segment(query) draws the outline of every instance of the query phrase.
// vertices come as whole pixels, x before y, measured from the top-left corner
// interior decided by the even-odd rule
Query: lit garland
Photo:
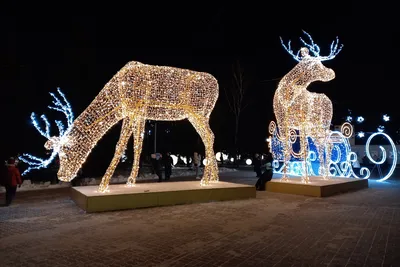
[[[328,141],[332,146],[331,158],[329,160],[329,176],[338,177],[352,177],[362,179],[366,179],[370,178],[371,171],[365,167],[360,168],[359,174],[356,174],[353,169],[353,165],[357,160],[357,154],[351,151],[351,147],[348,138],[352,136],[352,126],[347,122],[343,124],[341,131],[331,131]],[[311,175],[315,175],[316,171],[316,167],[315,166],[320,164],[318,161],[316,156],[318,152],[311,138],[308,138],[309,148],[307,162],[307,169],[304,168],[303,163],[299,159],[292,155],[288,164],[289,168],[288,174],[295,176],[303,176],[306,174],[306,170]],[[387,159],[387,151],[381,146],[379,146],[383,157],[378,161],[373,158],[370,151],[370,143],[373,138],[379,135],[384,136],[389,142],[391,146],[391,154],[393,157],[390,169],[386,175],[377,180],[380,181],[384,181],[391,177],[397,164],[397,150],[395,145],[391,138],[387,134],[379,132],[371,134],[367,141],[365,150],[368,158],[371,162],[377,165],[383,164]],[[275,131],[271,133],[272,135],[272,140],[269,144],[274,160],[273,166],[274,168],[274,173],[283,174],[284,164],[280,164],[283,158],[282,141],[274,128]],[[294,147],[296,142],[293,142]]]
[[[301,135],[294,131],[291,136],[290,159],[288,163],[287,174],[304,177],[308,175],[315,176],[318,172],[321,163],[320,162],[317,156],[319,152],[318,147],[314,142],[312,138],[307,137],[307,151],[305,152],[301,151]],[[341,132],[337,131],[330,131],[327,140],[325,149],[330,151],[329,154],[329,158],[326,159],[329,176],[347,176],[348,171],[343,163],[348,161],[348,156],[351,151],[350,145],[348,139],[352,134],[352,128],[350,124],[346,122],[342,126]],[[271,141],[269,144],[273,157],[276,162],[274,172],[283,174],[284,164],[280,165],[279,162],[282,162],[284,157],[283,150],[283,145],[284,140],[278,133],[274,122],[270,122]],[[304,162],[298,155],[302,153],[307,154],[307,158]],[[300,146],[300,153],[296,152],[299,148]],[[326,156],[326,151],[324,151]]]
[[[112,126],[123,120],[120,138],[117,144],[114,156],[98,188],[101,193],[107,191],[109,182],[127,144],[129,138],[133,133],[134,143],[134,160],[132,170],[127,185],[131,186],[135,184],[138,171],[144,133],[145,120],[163,120],[172,121],[188,119],[198,132],[204,143],[209,164],[206,165],[200,185],[206,185],[211,181],[218,181],[218,169],[213,150],[214,135],[209,125],[209,117],[216,103],[219,92],[217,80],[211,74],[164,66],[155,66],[134,62],[129,62],[109,81],[83,113],[74,122],[72,128],[67,135],[69,142],[61,146],[59,154],[60,158],[60,168],[58,172],[58,178],[63,181],[70,181],[74,178],[95,145]]]
[[[25,175],[34,169],[38,169],[45,168],[53,161],[59,152],[60,146],[68,143],[68,139],[67,135],[71,129],[73,123],[74,117],[70,103],[67,100],[65,96],[58,87],[57,91],[62,98],[63,102],[52,93],[49,94],[54,98],[53,102],[54,106],[48,106],[48,108],[61,112],[66,116],[67,120],[67,128],[65,129],[64,125],[61,121],[57,120],[55,122],[58,128],[59,133],[59,137],[50,137],[50,123],[45,115],[41,115],[40,117],[43,121],[45,125],[45,130],[42,130],[36,117],[35,113],[31,113],[31,120],[34,126],[38,131],[42,135],[49,140],[45,143],[45,148],[49,150],[53,150],[49,158],[48,159],[44,159],[28,154],[24,154],[18,158],[30,166],[21,174]]]
[[[294,54],[290,47],[290,40],[287,47],[283,42],[281,37],[281,43],[286,50],[295,60],[299,62],[292,70],[281,79],[274,95],[273,106],[278,125],[280,139],[284,141],[282,142],[283,156],[283,176],[282,180],[287,180],[287,173],[291,171],[288,168],[291,155],[299,158],[303,158],[303,162],[306,173],[302,180],[307,183],[309,181],[307,171],[307,166],[308,138],[311,138],[317,147],[320,164],[319,174],[327,178],[327,167],[328,161],[324,162],[324,152],[327,152],[326,159],[330,158],[330,149],[326,149],[328,135],[333,113],[332,103],[326,95],[309,92],[307,88],[309,84],[315,81],[329,81],[335,78],[335,74],[333,70],[325,67],[321,62],[332,59],[341,51],[342,45],[338,48],[338,39],[331,44],[331,53],[327,56],[320,56],[320,48],[314,42],[309,34],[304,32],[310,40],[310,44],[306,43],[301,37],[300,39],[305,46],[299,50],[297,54]],[[300,134],[300,148],[299,152],[292,151],[292,145],[297,138],[298,131]]]

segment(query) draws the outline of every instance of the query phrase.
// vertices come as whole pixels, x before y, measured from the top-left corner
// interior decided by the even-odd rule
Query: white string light
[[[40,158],[29,154],[24,154],[18,158],[30,166],[22,173],[23,176],[30,172],[31,170],[36,169],[46,168],[56,157],[59,152],[60,146],[68,143],[69,141],[67,135],[71,129],[74,118],[71,105],[67,100],[65,96],[58,87],[57,91],[62,98],[62,102],[55,94],[51,93],[50,94],[53,98],[53,102],[54,106],[48,106],[48,108],[58,111],[64,114],[67,120],[67,128],[65,129],[64,125],[61,121],[57,120],[55,122],[58,128],[59,133],[59,137],[50,137],[50,123],[45,115],[41,115],[40,117],[43,121],[45,125],[45,131],[42,130],[39,123],[36,118],[36,114],[34,113],[31,114],[31,120],[34,126],[42,136],[49,140],[45,144],[45,148],[49,150],[53,150],[49,158],[45,159]]]

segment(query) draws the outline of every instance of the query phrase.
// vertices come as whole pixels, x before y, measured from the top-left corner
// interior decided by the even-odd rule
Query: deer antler
[[[60,88],[57,88],[58,93],[60,94],[63,99],[65,103],[64,105],[53,93],[49,94],[54,98],[53,103],[56,107],[48,106],[49,109],[52,109],[64,113],[67,119],[67,129],[69,130],[71,127],[73,123],[74,116],[73,115],[72,109],[64,94],[61,92]],[[55,122],[59,130],[60,136],[62,136],[67,132],[64,132],[64,126],[61,121],[57,120],[55,120]]]
[[[40,117],[45,124],[45,130],[42,130],[36,118],[36,114],[32,111],[31,118],[32,122],[35,127],[41,135],[47,138],[48,140],[45,144],[45,148],[49,150],[53,149],[52,153],[48,159],[44,159],[28,154],[24,154],[18,158],[30,166],[21,174],[25,175],[33,169],[37,169],[46,168],[54,159],[57,155],[59,151],[60,145],[64,140],[67,133],[71,130],[74,118],[71,106],[64,95],[58,87],[57,89],[58,93],[59,93],[64,101],[63,103],[52,93],[49,94],[54,98],[53,103],[56,106],[48,106],[49,109],[51,109],[62,112],[66,116],[67,120],[67,128],[65,129],[64,125],[60,120],[55,120],[59,132],[59,136],[57,138],[56,136],[50,137],[50,123],[47,118],[43,113]]]
[[[281,43],[282,45],[289,54],[292,55],[293,58],[297,61],[301,61],[302,57],[298,54],[300,54],[300,49],[295,56],[295,54],[294,54],[290,44],[291,44],[291,40],[288,41],[288,46],[285,45],[282,38],[280,36]]]
[[[301,42],[304,44],[313,55],[313,57],[319,60],[320,61],[325,61],[330,60],[336,57],[337,54],[342,50],[343,46],[343,44],[342,43],[339,47],[339,41],[338,37],[331,43],[330,50],[330,54],[327,56],[320,56],[320,49],[318,45],[314,43],[314,42],[310,34],[303,30],[303,33],[309,38],[310,42],[311,43],[307,43],[304,39],[300,37]],[[293,51],[290,46],[291,41],[289,40],[288,42],[288,46],[285,45],[281,37],[280,36],[281,43],[282,45],[289,54],[297,61],[301,61],[304,57],[305,56],[300,56],[300,49],[295,56],[294,52]]]

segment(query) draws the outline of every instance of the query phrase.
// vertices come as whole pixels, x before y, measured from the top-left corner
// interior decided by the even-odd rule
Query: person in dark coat
[[[167,152],[164,158],[164,164],[165,176],[165,180],[169,180],[172,173],[173,160],[171,156],[170,152]]]
[[[18,169],[15,165],[15,162],[14,158],[10,158],[7,162],[7,169],[4,179],[5,177],[4,183],[6,190],[6,201],[5,205],[8,206],[10,205],[12,201],[15,197],[16,196],[17,186],[21,187],[22,183],[22,181],[20,173]]]
[[[261,191],[265,191],[266,189],[266,183],[272,179],[273,175],[273,170],[272,163],[273,159],[271,154],[267,154],[266,157],[265,171],[261,174],[259,179],[257,181],[255,186],[257,191],[258,190]]]
[[[156,154],[151,154],[151,160],[154,172],[157,174],[158,178],[158,182],[162,182],[162,165],[161,163],[162,159],[162,155],[159,153],[154,153]]]
[[[253,165],[254,167],[254,172],[256,172],[256,177],[260,177],[261,175],[261,164],[262,166],[261,157],[259,154],[255,154]]]

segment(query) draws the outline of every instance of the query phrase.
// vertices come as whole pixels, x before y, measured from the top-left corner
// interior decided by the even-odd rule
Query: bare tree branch
[[[226,91],[228,91],[226,87],[222,87],[224,88],[224,90],[226,97],[228,103],[229,109],[233,111],[234,110],[233,107],[232,102],[231,104],[232,101],[229,96],[228,92]]]
[[[247,79],[245,79],[244,71],[238,60],[232,67],[232,83],[229,89],[229,93],[227,88],[224,87],[224,89],[230,110],[231,110],[235,117],[235,146],[237,146],[238,134],[240,116],[245,108],[249,106],[250,102],[247,100],[246,95],[248,87]]]

